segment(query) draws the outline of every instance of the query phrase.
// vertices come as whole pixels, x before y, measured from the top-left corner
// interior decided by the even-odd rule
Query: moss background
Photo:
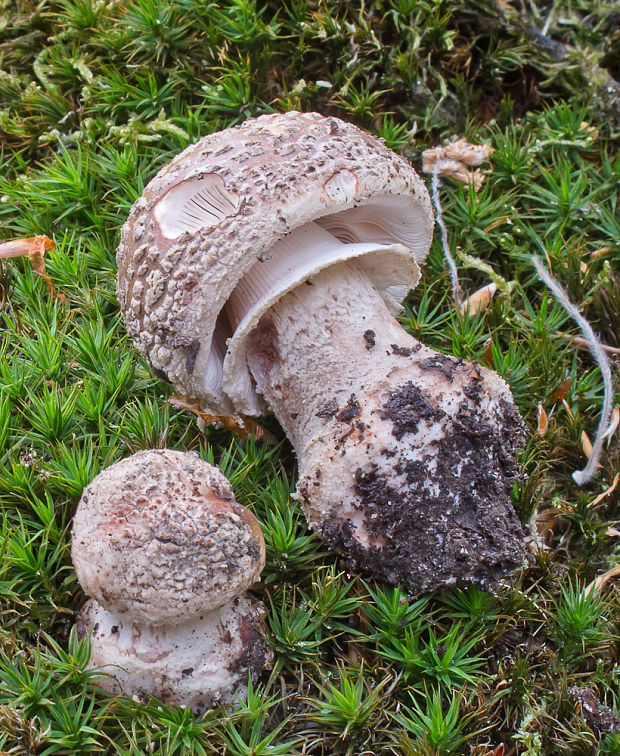
[[[585,464],[582,433],[595,437],[603,390],[601,375],[590,354],[572,341],[579,330],[536,278],[530,255],[541,255],[608,347],[620,349],[620,222],[618,218],[620,107],[620,4],[595,0],[421,0],[259,2],[255,0],[69,0],[37,3],[0,0],[0,235],[5,239],[46,234],[58,245],[45,259],[60,300],[24,259],[0,262],[0,751],[4,754],[380,754],[620,754],[620,733],[609,731],[618,710],[618,588],[611,577],[597,593],[583,588],[619,563],[618,487],[602,498],[618,472],[619,432],[609,439],[594,483],[579,490],[569,475]],[[458,258],[461,283],[471,293],[495,277],[501,289],[485,312],[463,318],[454,307],[438,237],[401,322],[410,332],[438,350],[491,364],[508,382],[532,433],[522,460],[527,477],[513,490],[513,502],[530,533],[531,565],[494,596],[471,589],[411,600],[401,590],[356,578],[310,534],[291,494],[295,483],[294,457],[276,425],[277,446],[241,441],[219,427],[199,432],[192,415],[165,402],[172,390],[155,378],[126,338],[115,295],[115,251],[119,228],[145,184],[173,155],[203,135],[259,114],[290,108],[339,115],[376,133],[420,169],[422,151],[455,135],[494,147],[490,173],[480,192],[446,181],[441,188],[450,245],[475,259]],[[275,666],[235,712],[213,711],[199,718],[188,711],[107,696],[92,685],[96,674],[86,669],[89,648],[69,633],[83,598],[70,563],[70,521],[83,488],[100,469],[136,450],[164,446],[197,451],[229,474],[238,498],[259,516],[268,545],[268,564],[256,593],[264,599]],[[539,406],[547,413],[546,433],[540,433]],[[611,354],[617,381],[618,351]]]

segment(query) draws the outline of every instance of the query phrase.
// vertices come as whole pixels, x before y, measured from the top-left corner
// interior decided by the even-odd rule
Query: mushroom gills
[[[163,235],[168,239],[175,239],[185,232],[194,232],[200,229],[213,227],[225,218],[237,213],[240,205],[240,200],[237,194],[227,190],[221,177],[213,173],[200,174],[180,182],[167,191],[154,207],[153,213]]]
[[[407,247],[417,262],[422,263],[425,255],[419,252],[421,235],[418,226],[412,218],[409,198],[401,197],[390,197],[389,201],[380,201],[364,204],[319,218],[316,223],[345,243],[372,242],[389,245],[396,241]]]
[[[265,313],[282,297],[300,285],[312,286],[312,276],[342,261],[355,260],[380,293],[389,311],[397,314],[402,308],[400,303],[419,276],[419,270],[408,248],[399,243],[361,242],[343,242],[314,221],[296,229],[270,249],[268,258],[256,263],[237,285],[229,298],[225,308],[235,333],[228,340],[228,347],[223,368],[223,390],[236,407],[249,416],[264,413],[265,405],[256,392],[255,385],[247,367],[246,345],[248,337]],[[403,269],[407,269],[407,275],[403,276]]]
[[[210,350],[207,357],[205,369],[202,375],[203,386],[208,395],[214,398],[223,411],[234,414],[235,410],[231,401],[224,391],[223,386],[223,365],[227,349],[226,341],[232,333],[228,315],[228,308],[224,308],[219,314],[217,319]]]

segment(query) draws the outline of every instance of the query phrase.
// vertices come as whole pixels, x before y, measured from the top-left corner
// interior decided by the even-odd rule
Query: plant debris
[[[56,243],[44,234],[29,238],[11,240],[0,243],[0,259],[5,259],[23,256],[27,256],[34,271],[45,280],[51,295],[60,301],[66,301],[66,297],[63,293],[58,293],[51,278],[46,271],[44,254],[48,251],[56,249]]]
[[[244,439],[252,438],[256,440],[276,444],[277,438],[255,420],[238,415],[212,415],[202,410],[196,402],[179,395],[172,395],[166,401],[172,405],[196,415],[205,426],[212,424],[221,424],[239,438]]]

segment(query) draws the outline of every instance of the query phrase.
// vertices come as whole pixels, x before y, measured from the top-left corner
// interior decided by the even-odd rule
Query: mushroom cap
[[[262,603],[247,595],[243,595],[218,608],[177,625],[154,626],[137,623],[127,616],[110,613],[93,600],[88,601],[78,615],[77,630],[80,638],[92,632],[89,668],[100,668],[111,676],[98,681],[99,686],[113,693],[145,698],[145,694],[155,696],[167,704],[188,707],[199,713],[218,703],[229,703],[246,694],[248,675],[255,681],[272,656],[262,638]]]
[[[155,624],[180,620],[217,607],[243,592],[258,579],[265,563],[265,545],[260,526],[251,512],[235,502],[230,483],[220,471],[193,454],[169,450],[141,451],[101,471],[84,490],[73,523],[72,557],[78,579],[84,591],[110,611],[130,614],[134,619]]]
[[[117,255],[118,273],[117,291],[127,330],[158,375],[216,415],[239,409],[220,386],[227,339],[234,334],[223,308],[238,283],[256,265],[269,265],[270,249],[296,228],[320,219],[320,224],[349,247],[389,305],[397,292],[399,302],[416,283],[432,237],[433,216],[426,186],[406,160],[387,148],[381,140],[339,119],[312,113],[293,112],[262,116],[225,131],[208,135],[181,153],[150,182],[123,227]],[[380,265],[372,260],[378,245],[383,250]],[[261,408],[260,399],[246,401],[246,406]],[[330,263],[317,257],[316,270]],[[385,270],[394,270],[393,279],[386,281]],[[362,254],[359,244],[373,246]],[[302,281],[309,275],[307,265],[303,271]]]

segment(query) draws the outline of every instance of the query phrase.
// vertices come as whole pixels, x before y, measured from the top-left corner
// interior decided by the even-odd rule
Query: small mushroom
[[[238,687],[241,693],[249,672],[255,677],[269,657],[260,633],[262,610],[260,602],[242,593],[258,579],[265,563],[265,548],[260,526],[252,514],[235,501],[230,484],[221,472],[193,454],[167,450],[142,451],[103,470],[84,490],[73,523],[72,556],[78,579],[85,593],[93,598],[81,609],[77,625],[79,636],[92,632],[91,666],[102,667],[112,675],[99,683],[106,689],[131,695],[152,694],[169,703],[187,706],[199,711],[217,702],[231,702]]]
[[[203,139],[180,154],[149,183],[123,228],[118,255],[118,294],[128,330],[157,373],[212,414],[274,412],[296,449],[300,469],[297,493],[311,526],[354,567],[384,580],[403,583],[413,594],[463,582],[489,587],[524,560],[523,531],[509,500],[525,429],[506,383],[490,370],[430,350],[405,332],[395,318],[408,291],[415,286],[432,237],[433,219],[427,188],[408,163],[374,137],[339,119],[295,112],[261,117]]]

